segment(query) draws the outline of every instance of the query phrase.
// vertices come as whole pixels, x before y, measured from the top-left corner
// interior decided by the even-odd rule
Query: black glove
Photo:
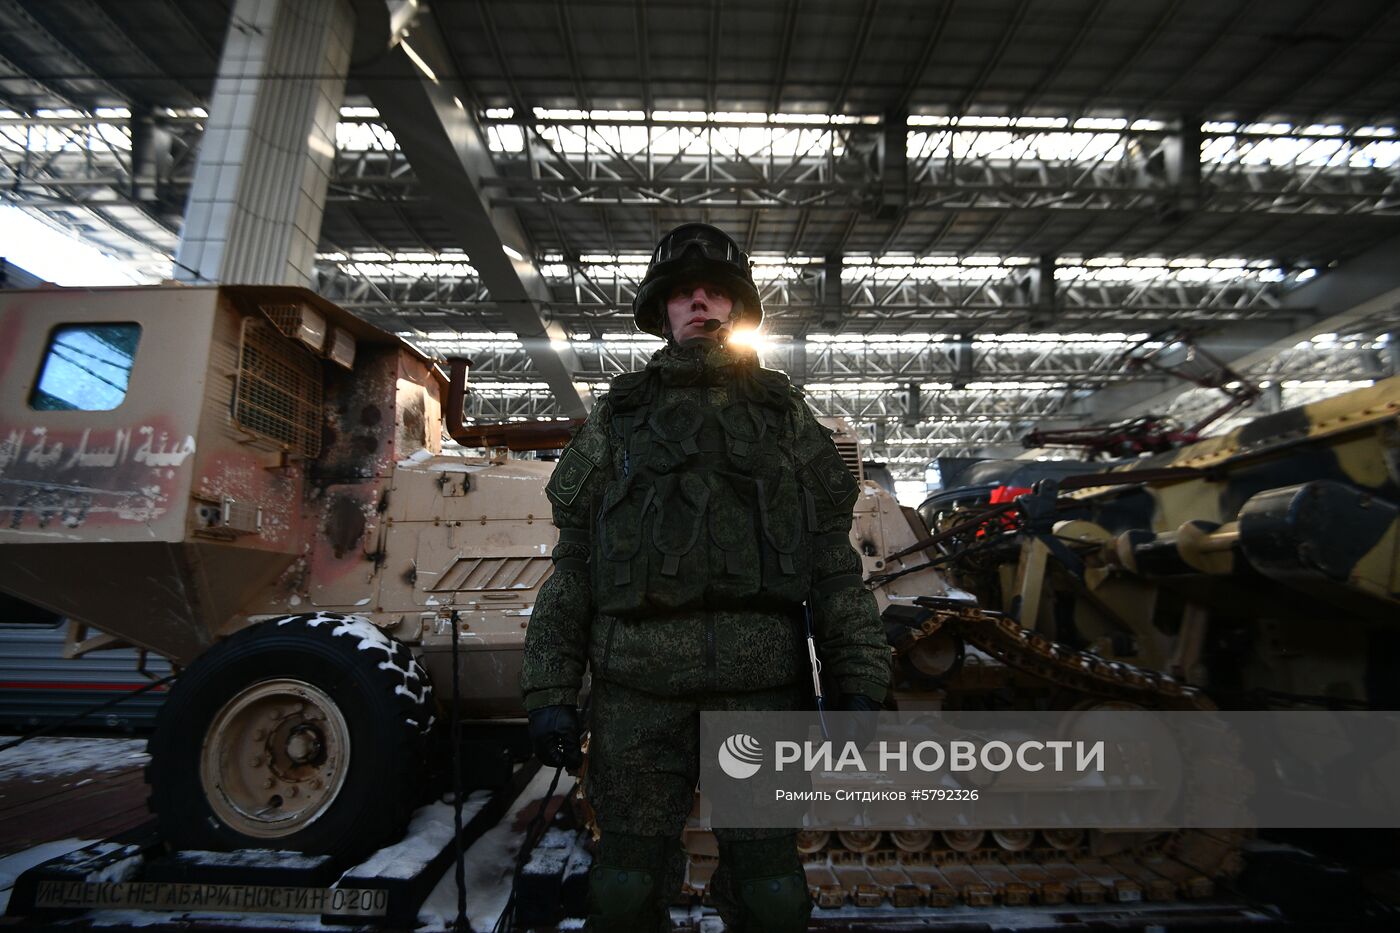
[[[557,768],[562,765],[572,772],[578,769],[582,762],[579,718],[577,710],[573,705],[552,705],[528,711],[528,729],[534,753],[545,766]]]
[[[838,710],[856,712],[880,712],[883,708],[882,704],[863,694],[842,694],[839,701]]]
[[[871,697],[861,694],[841,694],[836,711],[846,714],[839,718],[839,725],[833,738],[840,742],[855,742],[858,748],[864,749],[874,740],[878,726],[878,715],[883,706]]]

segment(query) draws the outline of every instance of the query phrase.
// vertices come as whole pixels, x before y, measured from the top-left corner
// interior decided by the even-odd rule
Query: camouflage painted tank
[[[1208,692],[1219,704],[1242,708],[1284,706],[1394,706],[1400,654],[1393,627],[1400,604],[1400,376],[1343,395],[1253,420],[1226,434],[1171,451],[1042,485],[1010,504],[995,505],[986,497],[939,496],[920,509],[940,538],[933,550],[957,583],[1045,637],[1173,675]]]

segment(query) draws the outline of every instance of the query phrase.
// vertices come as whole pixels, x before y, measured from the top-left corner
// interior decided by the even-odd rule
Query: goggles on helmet
[[[747,268],[748,258],[731,239],[718,230],[707,225],[691,224],[678,227],[661,240],[652,256],[652,263],[664,263],[698,253],[704,259]]]
[[[742,309],[742,318],[755,327],[762,320],[763,310],[760,296],[754,284],[748,255],[722,230],[705,223],[689,223],[676,227],[664,236],[654,250],[645,276],[634,295],[632,311],[640,330],[660,336],[664,336],[664,306],[667,292],[678,283],[693,278],[708,278],[730,290],[731,295]]]

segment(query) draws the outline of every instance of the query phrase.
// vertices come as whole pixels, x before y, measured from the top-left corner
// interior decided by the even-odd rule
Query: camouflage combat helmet
[[[665,305],[670,288],[687,278],[706,277],[729,289],[734,300],[738,319],[755,327],[762,321],[763,311],[760,297],[753,281],[749,257],[730,236],[711,224],[687,223],[673,229],[662,238],[652,255],[647,272],[633,300],[633,315],[638,327],[645,332],[661,337],[665,337]]]

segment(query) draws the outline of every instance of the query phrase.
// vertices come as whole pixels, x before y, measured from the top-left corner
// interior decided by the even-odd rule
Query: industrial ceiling
[[[1036,424],[1083,424],[1169,403],[1188,384],[1125,365],[1125,354],[1204,348],[1274,389],[1259,404],[1287,404],[1395,371],[1400,244],[1400,6],[1383,0],[819,0],[628,2],[442,1],[416,9],[408,35],[472,121],[486,167],[464,193],[410,161],[420,127],[406,117],[420,76],[386,68],[386,37],[356,45],[320,246],[319,290],[363,315],[435,349],[474,357],[474,418],[554,417],[561,411],[497,285],[477,274],[455,209],[463,194],[478,195],[547,285],[534,310],[568,342],[573,379],[587,385],[639,364],[656,344],[633,329],[627,307],[651,246],[669,226],[698,218],[725,227],[753,252],[767,308],[765,360],[794,374],[819,410],[851,417],[900,476],[918,476],[935,455],[1010,453]],[[169,268],[234,4],[188,0],[0,0],[0,182],[5,200],[46,215],[153,269]],[[1179,418],[1213,405],[1210,391],[1180,401]],[[358,0],[363,39],[381,2]]]

